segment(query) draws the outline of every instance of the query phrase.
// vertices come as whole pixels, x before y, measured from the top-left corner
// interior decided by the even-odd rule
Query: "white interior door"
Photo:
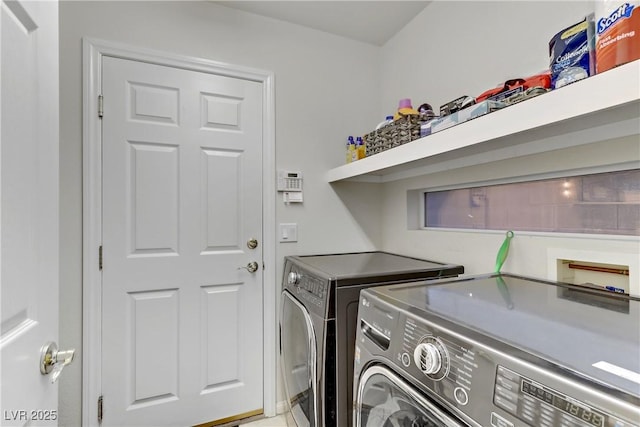
[[[0,152],[1,236],[1,312],[0,349],[1,366],[0,425],[57,425],[57,384],[50,383],[51,375],[43,376],[39,369],[40,350],[47,341],[56,341],[58,336],[58,87],[58,6],[56,2],[4,1],[0,4],[1,25],[1,84],[0,88],[1,146]]]
[[[104,104],[102,151],[103,173],[102,371],[103,425],[191,425],[263,412],[262,213],[262,83],[123,59],[104,57],[102,89]],[[242,268],[255,261],[257,272]],[[258,247],[251,250],[248,240],[257,239]]]

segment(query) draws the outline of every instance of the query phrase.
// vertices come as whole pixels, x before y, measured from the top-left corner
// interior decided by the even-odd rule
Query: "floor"
[[[280,415],[275,417],[270,418],[266,418],[248,423],[249,424],[242,424],[241,427],[287,427],[286,420],[284,415]]]

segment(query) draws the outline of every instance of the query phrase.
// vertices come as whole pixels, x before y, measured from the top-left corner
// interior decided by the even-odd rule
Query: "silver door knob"
[[[59,351],[56,342],[48,342],[41,348],[40,367],[40,371],[42,375],[52,374],[51,379],[51,384],[56,382],[65,366],[69,365],[74,359],[75,353],[75,349],[72,349],[63,351]]]
[[[240,267],[237,269],[245,269],[251,273],[255,273],[258,269],[258,263],[254,261],[247,263],[247,266]]]

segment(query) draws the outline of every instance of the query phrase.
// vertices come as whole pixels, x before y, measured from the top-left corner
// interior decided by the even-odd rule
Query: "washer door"
[[[317,367],[316,357],[317,353],[315,334],[309,312],[289,292],[285,291],[282,294],[282,308],[280,322],[281,362],[286,396],[290,407],[291,413],[298,427],[314,427],[318,425],[317,416],[318,412],[317,403],[316,377]]]
[[[369,368],[363,373],[358,386],[355,413],[355,427],[459,427],[468,425],[461,421],[457,421],[430,402],[410,385],[388,369],[381,366],[374,366]]]

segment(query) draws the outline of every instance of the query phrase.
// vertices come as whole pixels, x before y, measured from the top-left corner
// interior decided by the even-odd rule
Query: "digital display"
[[[595,427],[603,427],[604,423],[604,415],[594,411],[587,406],[573,402],[555,393],[526,381],[522,381],[522,391],[536,398],[553,406],[563,412],[573,416]]]

